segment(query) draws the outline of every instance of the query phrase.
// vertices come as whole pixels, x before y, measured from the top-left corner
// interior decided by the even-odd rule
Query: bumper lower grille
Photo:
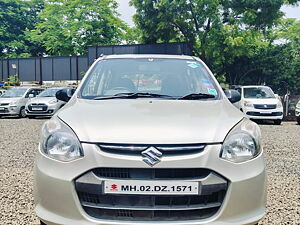
[[[216,213],[216,209],[205,209],[183,210],[185,211],[179,210],[166,210],[162,211],[152,210],[125,210],[119,209],[115,210],[107,209],[103,209],[101,210],[92,208],[88,208],[84,210],[91,216],[98,219],[109,219],[109,220],[113,219],[135,221],[151,221],[156,220],[163,221],[186,220],[195,220],[204,219],[208,218],[212,216]]]
[[[107,168],[99,168],[91,171],[78,178],[75,182],[76,191],[81,204],[86,213],[90,216],[98,219],[144,221],[158,220],[163,221],[186,220],[196,220],[208,218],[214,215],[218,211],[222,204],[226,193],[228,184],[224,178],[209,170],[196,168],[190,169],[161,169]],[[159,179],[164,180],[184,180],[188,179],[201,183],[201,194],[197,195],[153,195],[117,194],[107,194],[103,193],[103,181],[107,179],[113,179],[117,180],[128,179],[136,180],[140,179],[145,180],[155,180]],[[174,177],[173,170],[177,175],[180,170],[185,171],[179,175]],[[189,174],[192,170],[197,172]]]
[[[267,116],[265,117],[272,116],[281,116],[284,114],[281,112],[277,112],[267,113],[253,112],[248,112],[245,114],[252,116]]]
[[[0,113],[9,113],[9,110],[6,108],[2,109],[0,109]]]

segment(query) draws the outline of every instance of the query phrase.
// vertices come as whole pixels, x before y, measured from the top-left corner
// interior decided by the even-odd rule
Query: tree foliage
[[[292,51],[292,47],[296,41],[295,38],[299,36],[299,31],[294,27],[286,28],[295,30],[294,38],[288,46],[279,46],[273,43],[279,36],[276,31],[276,26],[280,23],[283,13],[279,10],[284,3],[297,4],[297,0],[242,0],[232,0],[228,1],[222,0],[131,0],[131,4],[136,7],[136,13],[134,20],[140,32],[139,40],[144,43],[170,42],[179,41],[188,41],[194,48],[194,54],[204,60],[214,72],[218,78],[226,77],[226,81],[231,84],[249,84],[269,82],[279,82],[272,78],[277,74],[283,74],[278,71],[271,71],[266,68],[272,64],[265,60],[266,58],[275,63],[280,60],[279,54],[276,60],[272,57],[281,47],[287,52]],[[290,30],[281,38],[292,39],[287,34],[291,35]],[[285,68],[285,70],[293,68],[290,61],[290,68]],[[300,82],[296,85],[300,86]]]
[[[34,29],[35,26],[38,21],[37,15],[43,8],[43,0],[32,0],[28,1],[14,0],[0,0],[0,57],[12,57],[21,56],[38,55],[43,49],[41,46],[28,40],[25,34],[26,30]]]
[[[41,43],[46,49],[48,54],[57,56],[82,54],[86,53],[88,46],[111,44],[117,44],[121,43],[124,33],[127,28],[125,24],[118,18],[118,13],[116,12],[117,4],[114,0],[48,0],[45,4],[45,9],[39,15],[41,22],[37,24],[36,28],[27,33],[31,38],[31,40],[37,43]]]

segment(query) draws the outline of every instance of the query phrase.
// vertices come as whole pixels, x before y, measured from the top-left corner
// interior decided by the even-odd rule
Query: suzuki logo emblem
[[[152,167],[153,166],[158,163],[161,162],[162,153],[154,147],[150,147],[148,148],[144,151],[141,153],[143,157],[143,161]]]

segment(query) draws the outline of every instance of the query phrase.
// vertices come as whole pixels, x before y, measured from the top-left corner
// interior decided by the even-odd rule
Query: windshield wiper
[[[190,94],[183,96],[177,99],[182,100],[186,99],[189,100],[205,99],[210,98],[215,98],[216,96],[211,94],[201,93],[194,93]]]
[[[94,98],[94,100],[104,100],[108,99],[123,98],[127,99],[144,98],[174,98],[174,97],[167,95],[158,94],[142,92],[132,92],[130,93],[119,93],[111,96],[107,96],[99,97]]]

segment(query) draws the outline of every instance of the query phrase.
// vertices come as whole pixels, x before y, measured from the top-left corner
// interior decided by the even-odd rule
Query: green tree
[[[43,8],[43,0],[33,0],[29,1],[13,0],[0,0],[0,57],[34,56],[38,55],[45,50],[40,46],[35,44],[28,40],[25,34],[25,30],[34,29],[35,25],[38,21],[37,15]]]
[[[270,40],[271,44],[260,53],[257,57],[256,61],[260,62],[262,70],[261,73],[263,77],[265,77],[267,83],[273,84],[274,89],[278,90],[281,94],[285,93],[287,89],[294,94],[300,94],[300,21],[293,19],[282,19],[277,27],[273,31],[270,36]]]
[[[46,48],[48,54],[59,56],[70,55],[85,54],[88,46],[98,45],[115,44],[120,44],[127,27],[118,17],[118,13],[116,12],[117,4],[114,0],[50,0],[45,3],[45,9],[39,16],[41,21],[36,28],[27,33],[31,38],[32,41],[39,43]]]
[[[244,1],[236,0],[227,1],[219,0],[131,0],[131,4],[136,7],[136,13],[134,20],[140,32],[140,38],[143,43],[171,42],[176,41],[185,41],[190,43],[194,48],[194,54],[204,60],[218,77],[222,77],[226,74],[227,82],[234,84],[239,82],[252,71],[260,69],[251,67],[248,60],[252,60],[265,48],[270,44],[270,40],[265,40],[265,36],[272,27],[277,24],[283,13],[279,10],[284,3],[295,4],[297,0],[242,0]]]
[[[232,83],[245,85],[254,84],[265,84],[270,86],[280,94],[285,94],[287,90],[294,94],[300,94],[300,43],[299,39],[300,35],[300,22],[293,19],[282,19],[278,25],[272,29],[269,29],[264,35],[259,38],[257,42],[252,42],[254,51],[249,54],[235,58],[234,63],[227,63],[225,69],[229,77],[234,80]]]

